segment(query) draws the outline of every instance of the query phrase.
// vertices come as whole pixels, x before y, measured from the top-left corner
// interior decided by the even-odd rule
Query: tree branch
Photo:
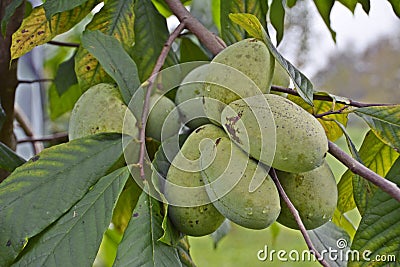
[[[388,180],[377,174],[365,166],[354,159],[342,150],[335,144],[329,140],[329,153],[332,155],[346,166],[354,173],[359,175],[376,185],[395,199],[400,202],[400,188],[394,183]]]
[[[314,117],[317,118],[322,118],[322,117],[331,115],[336,114],[342,114],[344,110],[348,108],[349,106],[348,107],[347,105],[343,107],[338,110],[332,110],[322,113],[318,114],[314,114]]]
[[[32,129],[32,127],[29,121],[29,120],[23,111],[17,106],[15,108],[15,117],[20,126],[26,135],[27,136],[30,138],[34,139],[34,133]],[[43,144],[40,142],[32,142],[32,146],[35,155],[39,153],[39,152],[43,150]]]
[[[277,176],[274,168],[270,168],[270,174],[278,190],[281,197],[285,202],[299,227],[305,241],[309,249],[323,266],[329,267],[329,264],[327,263],[316,249],[313,244],[309,236],[300,216],[299,213],[296,208],[291,201],[284,190]]]
[[[54,41],[48,41],[47,44],[58,46],[71,47],[75,48],[79,48],[80,45],[78,43],[74,43],[64,42],[56,41],[52,40]]]
[[[17,140],[18,144],[23,143],[29,142],[33,143],[38,142],[49,142],[56,141],[67,142],[68,140],[68,133],[64,132],[60,132],[62,133],[56,133],[51,135],[39,137],[35,138],[36,137],[30,137],[24,138]]]
[[[140,175],[142,179],[145,179],[144,167],[145,145],[146,138],[145,133],[146,126],[149,109],[150,98],[153,86],[158,73],[161,69],[164,64],[166,58],[174,41],[185,28],[185,23],[181,22],[171,34],[168,39],[164,45],[162,50],[159,56],[148,81],[147,91],[145,96],[143,110],[141,118],[139,137],[140,143],[140,149],[139,160],[138,164],[140,168]]]
[[[371,103],[364,103],[348,99],[348,101],[337,100],[336,102],[339,103],[361,108],[361,107],[382,106],[391,106],[395,104]],[[299,96],[299,95],[294,89],[278,86],[272,85],[271,88],[273,91],[285,93],[297,96]],[[326,101],[333,102],[332,98],[326,95],[314,95],[314,99],[317,100],[321,100]]]
[[[173,13],[174,13],[181,23],[185,23],[187,29],[197,36],[200,41],[211,53],[215,55],[222,51],[227,45],[217,36],[211,32],[206,28],[195,18],[192,15],[183,5],[180,0],[164,0],[170,8]]]
[[[18,84],[26,84],[39,83],[48,82],[52,82],[55,80],[53,79],[36,79],[34,80],[18,80]]]

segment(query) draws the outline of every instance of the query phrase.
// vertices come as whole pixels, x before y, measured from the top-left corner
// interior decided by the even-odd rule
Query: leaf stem
[[[376,185],[395,199],[400,202],[400,188],[394,183],[384,178],[371,170],[353,158],[342,150],[335,144],[329,140],[329,153],[332,155],[350,169],[353,173],[357,174]]]
[[[53,79],[36,79],[34,80],[18,80],[18,84],[26,84],[39,83],[48,82],[52,82],[55,80]]]
[[[347,105],[343,107],[338,110],[332,110],[322,113],[318,114],[314,114],[314,117],[317,118],[323,118],[321,117],[337,114],[342,114],[344,110],[348,108],[349,106],[347,106]]]
[[[66,42],[54,41],[55,40],[51,41],[48,41],[47,44],[58,46],[71,47],[75,48],[79,48],[80,44],[76,43],[72,43]]]
[[[211,53],[215,55],[222,51],[226,46],[222,39],[221,39],[202,25],[185,7],[180,0],[165,0],[165,1],[171,10],[181,23],[185,23],[187,29],[197,36],[200,41]]]
[[[146,138],[145,133],[147,117],[149,112],[149,108],[150,98],[153,86],[158,73],[161,69],[164,63],[174,41],[180,34],[185,28],[185,23],[181,22],[170,35],[164,45],[151,74],[148,80],[147,79],[148,84],[144,102],[143,110],[141,118],[139,137],[140,143],[140,149],[139,160],[138,164],[140,168],[140,175],[142,179],[145,179],[144,167],[145,145]]]
[[[68,139],[68,134],[65,132],[59,132],[61,133],[56,133],[51,135],[39,137],[35,138],[36,137],[29,137],[20,139],[16,142],[21,143],[32,142],[30,143],[39,142],[44,142],[59,141],[66,142]]]
[[[356,101],[349,99],[347,100],[349,101],[343,101],[339,100],[335,101],[338,103],[345,104],[350,106],[362,108],[362,107],[381,106],[390,106],[395,104],[379,103],[365,103]],[[292,95],[299,96],[299,95],[296,90],[289,88],[279,86],[271,85],[271,90],[284,93],[290,94]],[[330,96],[326,95],[318,95],[314,94],[314,100],[320,100],[332,102],[334,101]]]
[[[313,244],[310,238],[299,214],[299,213],[296,208],[291,201],[284,190],[284,189],[279,181],[274,168],[271,168],[270,173],[271,176],[276,186],[281,197],[284,201],[288,207],[294,218],[299,227],[300,230],[307,245],[309,249],[314,255],[320,263],[322,266],[329,267],[329,264],[327,263],[316,249]]]
[[[32,127],[28,118],[26,115],[18,105],[16,105],[15,108],[15,118],[26,135],[28,137],[34,139],[34,133],[32,129]],[[32,147],[35,155],[39,153],[39,152],[43,150],[43,144],[40,142],[32,142]]]

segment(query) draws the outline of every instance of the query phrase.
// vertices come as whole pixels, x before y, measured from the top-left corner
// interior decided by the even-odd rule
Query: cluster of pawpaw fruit
[[[176,92],[175,103],[164,96],[154,94],[146,129],[146,136],[160,140],[178,133],[183,124],[192,131],[173,160],[168,171],[163,192],[169,204],[168,216],[176,228],[187,235],[200,236],[214,232],[226,218],[243,227],[254,229],[264,229],[276,221],[290,228],[299,229],[285,202],[280,197],[276,186],[269,174],[270,167],[276,169],[278,178],[288,196],[298,211],[307,229],[312,229],[320,226],[332,218],[337,203],[337,190],[335,178],[325,159],[328,148],[328,141],[323,128],[313,116],[297,105],[284,97],[270,93],[271,83],[288,87],[290,80],[284,70],[274,60],[263,42],[253,39],[246,39],[228,47],[216,56],[209,65],[197,67],[187,75]],[[115,87],[107,84],[100,84],[89,89],[78,101],[72,113],[70,123],[70,139],[100,132],[121,132],[122,124],[127,109]],[[179,118],[175,115],[165,131],[162,126],[167,115],[172,116],[176,104],[179,111]],[[137,120],[133,114],[124,120],[130,125],[136,125]],[[123,130],[133,136],[137,136],[137,126]],[[196,80],[204,82],[189,83]]]

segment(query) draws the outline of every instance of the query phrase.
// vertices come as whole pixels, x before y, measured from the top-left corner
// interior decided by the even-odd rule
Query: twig
[[[345,106],[343,107],[338,110],[332,110],[322,113],[318,114],[314,114],[314,117],[317,118],[322,118],[322,117],[331,115],[336,114],[342,114],[344,110],[348,108],[348,106]]]
[[[30,124],[29,120],[23,111],[16,105],[15,108],[15,117],[20,126],[26,135],[27,136],[31,138],[35,138],[34,135],[31,124]],[[43,144],[40,142],[32,142],[32,147],[34,151],[34,154],[37,154],[44,149]]]
[[[36,79],[34,80],[18,80],[18,84],[26,84],[39,83],[48,82],[52,82],[55,80],[53,79]]]
[[[400,202],[400,188],[394,183],[382,177],[354,159],[349,155],[342,150],[335,144],[329,140],[329,153],[332,155],[346,166],[354,173],[359,175],[376,185],[395,199]]]
[[[174,13],[181,23],[185,23],[187,29],[197,36],[200,41],[211,53],[215,55],[222,51],[226,46],[222,40],[206,28],[195,18],[192,15],[184,6],[179,0],[164,0],[170,8],[173,13]]]
[[[56,41],[52,40],[54,41],[48,41],[47,44],[59,46],[69,47],[78,48],[80,45],[78,43],[74,43],[64,42]]]
[[[150,98],[153,86],[158,73],[161,69],[164,64],[166,58],[173,42],[185,28],[185,23],[181,22],[175,29],[171,34],[168,39],[164,45],[162,50],[159,56],[148,81],[147,91],[145,96],[143,110],[141,118],[139,137],[140,143],[140,149],[139,160],[138,164],[140,168],[140,175],[142,179],[145,179],[144,166],[145,144],[146,138],[145,133],[147,117],[149,112],[149,106]]]
[[[361,107],[382,106],[391,106],[395,104],[379,103],[364,103],[348,99],[348,101],[343,100],[336,100],[337,103],[341,103],[347,105],[361,108]],[[271,85],[271,90],[275,91],[289,94],[297,96],[299,96],[299,94],[294,90],[290,88],[287,88],[273,85],[272,87]],[[314,99],[316,100],[320,100],[332,102],[334,101],[330,96],[326,95],[315,95],[314,93]]]
[[[329,267],[329,264],[327,263],[316,249],[313,244],[309,236],[300,216],[299,213],[296,208],[291,201],[284,190],[284,189],[279,181],[274,168],[271,168],[270,173],[271,176],[276,186],[281,197],[285,202],[293,216],[295,220],[298,225],[300,230],[307,245],[309,249],[323,266]]]
[[[16,142],[21,143],[32,142],[30,143],[39,142],[43,142],[60,141],[64,141],[64,142],[68,141],[68,133],[62,132],[60,133],[56,133],[51,135],[34,138],[35,137],[29,137],[21,139],[20,139]]]

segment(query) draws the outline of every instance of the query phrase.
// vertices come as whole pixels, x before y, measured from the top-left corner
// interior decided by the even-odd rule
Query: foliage
[[[193,22],[195,17],[186,16],[183,22],[187,30],[174,36],[169,32],[166,18],[173,14],[183,13],[178,8],[183,3],[191,7],[199,20],[209,23],[208,28],[219,32],[214,45],[224,42],[229,45],[250,37],[263,41],[278,65],[282,65],[296,88],[287,98],[318,118],[329,140],[334,141],[344,134],[347,139],[352,156],[374,172],[399,186],[400,105],[354,105],[349,99],[322,92],[316,92],[312,83],[304,74],[278,52],[268,32],[268,25],[276,30],[277,45],[284,36],[287,11],[301,1],[226,0],[208,2],[209,12],[199,10],[200,0],[185,1],[137,0],[59,0],[47,0],[42,5],[35,7],[13,34],[10,48],[12,60],[16,60],[36,47],[45,44],[64,33],[74,29],[85,18],[90,19],[68,59],[58,66],[53,84],[48,88],[50,118],[55,119],[71,110],[78,99],[89,88],[101,82],[117,84],[124,102],[136,114],[142,114],[140,109],[147,104],[143,95],[139,102],[131,103],[132,96],[155,85],[159,93],[163,91],[164,77],[150,77],[151,73],[181,63],[189,64],[195,61],[209,61],[211,56],[210,43],[205,42],[200,35],[209,32]],[[0,185],[0,266],[7,266],[89,266],[101,258],[109,266],[194,266],[187,237],[176,229],[168,218],[168,205],[164,203],[163,187],[171,161],[192,129],[185,127],[183,135],[172,137],[160,143],[141,135],[132,137],[119,133],[100,133],[50,147],[26,161],[0,142],[0,169],[12,173]],[[332,248],[341,237],[354,249],[361,251],[370,250],[372,257],[384,253],[400,256],[399,202],[366,179],[347,170],[338,183],[339,200],[333,219],[319,228],[308,231],[317,251]],[[370,0],[313,0],[314,4],[334,39],[336,34],[331,27],[330,14],[334,4],[342,4],[353,13],[358,3],[368,15],[370,7]],[[370,129],[358,151],[346,131],[349,113],[363,118]],[[23,1],[13,1],[2,13],[1,30],[4,35],[11,18]],[[227,235],[231,234],[231,223],[227,219],[211,236],[215,246]],[[355,228],[347,218],[346,213],[355,208],[362,214],[361,224]],[[175,88],[191,68],[176,67]],[[395,14],[400,17],[399,1],[388,0]],[[327,260],[333,267],[346,265],[346,260]],[[104,5],[91,19],[89,15],[100,2]],[[0,104],[0,129],[5,118],[4,110]],[[367,262],[350,261],[348,265],[367,266]],[[144,156],[140,153],[147,143],[149,154]],[[176,147],[164,151],[178,138]],[[139,129],[144,129],[141,118],[137,118]],[[272,225],[273,237],[280,234]],[[135,143],[133,151],[129,150],[132,139]],[[168,97],[174,100],[174,93],[168,93]],[[210,41],[215,35],[207,35]],[[353,60],[355,56],[351,55],[348,60]]]

